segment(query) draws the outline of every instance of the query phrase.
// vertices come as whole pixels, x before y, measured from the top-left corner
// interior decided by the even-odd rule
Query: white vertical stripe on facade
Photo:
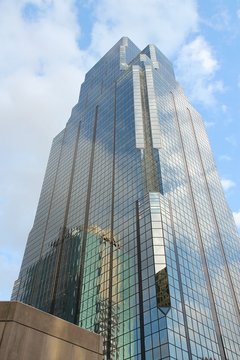
[[[159,63],[157,59],[156,50],[155,46],[151,44],[149,45],[150,53],[150,57],[152,61],[154,68],[158,69],[159,67]]]
[[[126,70],[128,68],[128,64],[126,62],[126,46],[121,45],[120,48],[120,70]]]
[[[122,41],[122,45],[120,45],[120,70],[126,70],[128,68],[128,64],[126,62],[126,48],[128,45],[128,39],[127,37],[123,37],[121,43]]]
[[[135,130],[136,146],[136,148],[143,149],[144,147],[144,126],[143,121],[142,102],[141,97],[140,76],[140,69],[138,65],[133,65],[132,67],[133,79],[133,86],[134,106]]]
[[[160,127],[158,114],[157,107],[156,98],[154,88],[153,78],[152,67],[151,65],[145,65],[146,78],[147,88],[148,97],[149,109],[150,119],[151,129],[153,148],[157,149],[161,149],[161,144]]]

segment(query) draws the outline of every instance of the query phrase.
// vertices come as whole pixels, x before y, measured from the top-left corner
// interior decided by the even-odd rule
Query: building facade
[[[33,227],[30,232],[19,276],[15,283],[12,298],[34,306],[104,336],[104,359],[112,360],[189,359],[236,360],[240,358],[240,242],[231,212],[228,208],[217,172],[203,121],[197,111],[192,107],[175,78],[171,62],[152,44],[141,51],[127,38],[122,38],[87,74],[81,88],[79,101],[74,108],[65,128],[54,138]]]

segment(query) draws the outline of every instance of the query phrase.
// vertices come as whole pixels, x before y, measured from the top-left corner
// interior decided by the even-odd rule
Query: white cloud
[[[169,2],[162,0],[133,0],[97,0],[91,2],[96,19],[92,33],[92,49],[102,55],[118,40],[123,36],[128,36],[141,48],[145,47],[148,43],[155,43],[167,56],[172,54],[183,44],[188,34],[197,29],[198,22],[197,5],[195,0],[184,0],[180,2],[177,0],[173,0]]]
[[[236,147],[238,146],[238,141],[237,141],[235,136],[234,135],[230,135],[225,138],[225,139],[231,146]]]
[[[199,71],[205,75],[212,75],[213,71],[214,73],[218,67],[218,64],[212,53],[212,51],[210,47],[202,36],[197,36],[195,39],[183,47],[181,51],[180,57],[183,61],[184,62],[188,57],[191,64],[196,64],[198,67],[198,71]],[[196,72],[196,69],[192,70]]]
[[[177,74],[181,83],[190,89],[190,95],[193,100],[204,104],[208,106],[215,104],[215,94],[218,92],[223,92],[224,88],[223,81],[215,79],[215,74],[219,68],[219,64],[215,57],[212,49],[205,39],[202,36],[198,35],[195,39],[183,46],[179,53],[177,60]]]
[[[213,121],[204,121],[206,127],[209,128],[213,127],[217,124]]]
[[[233,212],[233,216],[237,227],[240,229],[240,211],[236,212]]]
[[[208,19],[203,21],[206,25],[213,29],[217,31],[224,31],[226,34],[226,31],[231,31],[231,20],[232,22],[231,16],[228,9],[224,7],[222,7],[216,11],[213,16]]]
[[[225,161],[230,161],[233,159],[229,156],[224,154],[224,155],[219,156],[219,159]]]
[[[222,179],[221,182],[223,189],[226,191],[236,186],[235,182],[231,181],[233,180],[227,179]]]

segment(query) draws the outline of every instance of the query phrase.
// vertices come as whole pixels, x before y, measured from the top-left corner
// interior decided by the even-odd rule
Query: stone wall
[[[102,340],[101,336],[78,327],[61,319],[19,302],[0,302],[0,359],[3,360],[92,360],[102,360]]]

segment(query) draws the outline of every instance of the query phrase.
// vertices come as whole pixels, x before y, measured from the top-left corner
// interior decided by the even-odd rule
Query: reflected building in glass
[[[74,108],[65,128],[54,138],[33,227],[30,232],[19,277],[15,283],[12,298],[32,305],[95,332],[102,334],[104,338],[104,359],[113,360],[189,359],[236,360],[240,358],[240,317],[239,313],[240,295],[240,244],[232,214],[227,205],[216,168],[203,121],[197,111],[192,107],[175,78],[171,62],[152,44],[141,51],[125,36],[87,73],[81,88],[79,101]]]

